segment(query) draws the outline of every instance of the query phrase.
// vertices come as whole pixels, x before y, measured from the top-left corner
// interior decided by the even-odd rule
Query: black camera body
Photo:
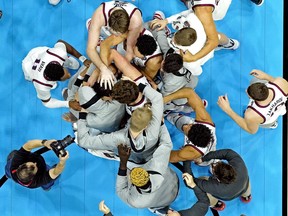
[[[69,145],[73,143],[75,138],[70,136],[71,135],[67,135],[64,139],[55,141],[56,142],[52,142],[51,145],[50,145],[55,154],[59,157],[60,156],[64,157],[67,153],[66,154],[65,148]]]

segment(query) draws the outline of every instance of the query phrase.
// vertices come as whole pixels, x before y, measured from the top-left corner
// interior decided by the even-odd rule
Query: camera
[[[67,135],[64,139],[55,141],[56,142],[52,142],[50,146],[51,146],[52,149],[57,156],[61,156],[63,157],[67,154],[65,150],[66,147],[72,143],[73,143],[75,138],[70,136],[71,135]]]

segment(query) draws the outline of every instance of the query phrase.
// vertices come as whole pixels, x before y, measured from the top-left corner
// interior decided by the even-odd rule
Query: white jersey
[[[178,130],[182,131],[184,134],[183,127],[185,125],[194,124],[200,124],[204,125],[209,128],[212,134],[213,139],[211,141],[207,146],[203,148],[197,146],[190,141],[186,135],[184,135],[184,142],[183,146],[190,146],[198,152],[203,156],[210,152],[211,151],[215,151],[216,149],[217,138],[216,137],[216,128],[214,124],[212,123],[204,122],[196,120],[188,116],[183,115],[179,113],[169,113],[167,116],[167,120],[172,124],[176,126]],[[198,165],[204,166],[208,165],[213,162],[212,160],[210,161],[202,163]]]
[[[141,100],[135,104],[131,105],[126,105],[126,112],[130,115],[132,115],[132,112],[138,108],[143,107],[144,107],[145,104],[150,102],[147,97],[146,98],[144,94],[143,93]],[[140,83],[146,85],[150,86],[150,85],[146,77],[142,75],[140,76],[136,79],[134,81],[137,85],[137,87]]]
[[[265,84],[269,89],[273,91],[274,95],[274,97],[270,103],[268,105],[264,106],[259,105],[257,102],[251,99],[250,100],[247,108],[249,108],[253,110],[259,115],[263,118],[263,122],[259,125],[264,126],[272,124],[277,120],[279,116],[284,115],[285,115],[286,111],[286,109],[285,102],[286,104],[288,94],[285,94],[281,88],[277,85],[273,83],[269,82]]]
[[[200,6],[211,6],[214,8],[213,11],[212,15],[214,20],[220,20],[224,18],[228,10],[232,0],[193,0],[188,2],[188,8],[192,8],[193,11],[195,7]]]
[[[110,36],[111,34],[109,30],[108,22],[111,13],[114,8],[121,8],[125,10],[128,14],[130,18],[131,20],[131,18],[135,12],[135,11],[139,10],[141,14],[141,12],[136,6],[128,2],[123,1],[112,1],[108,2],[104,2],[101,4],[103,7],[103,14],[105,22],[104,26],[101,29],[101,36],[106,37]]]
[[[173,26],[177,26],[179,29],[184,27],[188,27],[193,28],[196,32],[197,38],[195,42],[191,45],[189,46],[185,46],[175,45],[175,44],[172,40],[173,35],[167,38],[169,44],[171,48],[175,49],[177,53],[180,53],[180,49],[184,51],[188,51],[193,55],[194,55],[200,51],[204,46],[206,42],[207,37],[203,26],[201,22],[198,18],[190,9],[179,14],[174,15],[168,18],[168,22],[173,24],[171,25]],[[199,76],[202,72],[202,68],[201,66],[207,61],[214,56],[214,51],[213,49],[210,53],[194,62],[184,62],[183,65],[186,68],[195,76]]]
[[[63,67],[65,61],[68,59],[66,48],[65,44],[59,42],[55,44],[54,48],[44,47],[39,47],[32,49],[22,61],[22,68],[24,72],[25,78],[26,79],[33,82],[34,85],[37,92],[37,97],[42,100],[46,100],[50,98],[50,91],[54,84],[55,85],[56,81],[49,81],[45,79],[43,73],[47,65],[52,62],[56,62]]]

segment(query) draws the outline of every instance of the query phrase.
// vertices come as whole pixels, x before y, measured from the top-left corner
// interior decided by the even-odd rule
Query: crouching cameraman
[[[36,188],[41,187],[45,190],[49,190],[53,185],[57,178],[62,172],[64,169],[66,161],[69,157],[67,150],[65,155],[59,154],[59,163],[55,166],[51,167],[46,164],[44,158],[39,154],[31,152],[31,150],[37,148],[42,147],[46,147],[51,149],[51,143],[55,143],[56,140],[31,140],[24,144],[19,150],[15,150],[10,153],[7,159],[7,163],[5,167],[5,175],[9,178],[13,179],[17,183],[25,187],[30,188]]]

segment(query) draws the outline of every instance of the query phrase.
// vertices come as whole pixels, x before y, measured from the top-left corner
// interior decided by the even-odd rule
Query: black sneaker
[[[264,0],[251,0],[252,2],[258,6],[261,6],[264,2]]]

